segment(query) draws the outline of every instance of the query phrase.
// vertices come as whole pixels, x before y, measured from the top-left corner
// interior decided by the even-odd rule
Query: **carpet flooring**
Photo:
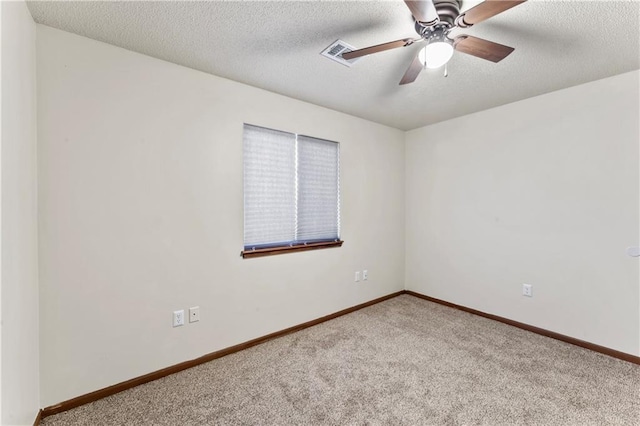
[[[350,314],[254,347],[45,419],[44,425],[422,425],[640,425],[640,366],[619,360],[493,321],[407,295],[403,295]]]

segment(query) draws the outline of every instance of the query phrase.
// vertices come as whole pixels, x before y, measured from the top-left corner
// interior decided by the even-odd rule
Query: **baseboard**
[[[41,420],[43,416],[43,411],[41,408],[38,412],[36,417],[33,423],[33,426],[39,426],[41,422]]]
[[[629,362],[640,365],[640,357],[629,354],[540,328],[438,299],[408,290],[403,290],[334,313],[314,320],[310,321],[214,352],[210,353],[198,358],[184,362],[153,372],[53,405],[40,410],[34,422],[34,426],[39,426],[41,419],[106,397],[204,363],[226,356],[279,337],[305,329],[401,295],[406,294],[476,315],[490,319],[544,336],[552,338]]]
[[[279,331],[236,345],[184,362],[122,382],[45,408],[40,411],[34,425],[39,424],[41,418],[53,415],[106,397],[178,372],[228,355],[285,335],[299,331],[336,318],[384,301],[405,294],[403,290],[336,312],[332,314]]]
[[[432,297],[406,289],[404,293],[426,300],[456,309],[493,320],[541,335],[607,355],[616,358],[629,362],[640,365],[640,357],[588,342],[558,333],[519,322],[495,315],[487,313]]]

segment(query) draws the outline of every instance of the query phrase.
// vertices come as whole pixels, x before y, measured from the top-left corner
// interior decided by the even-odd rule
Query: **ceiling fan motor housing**
[[[461,0],[434,0],[433,3],[439,16],[440,22],[435,26],[445,26],[448,28],[453,28],[455,20],[459,15],[462,2]],[[415,26],[416,32],[422,36],[424,36],[428,29],[434,26],[426,26],[418,21],[416,21]]]
[[[434,3],[437,12],[441,21],[447,22],[451,26],[453,26],[455,19],[459,16],[462,2],[461,0],[435,0]]]

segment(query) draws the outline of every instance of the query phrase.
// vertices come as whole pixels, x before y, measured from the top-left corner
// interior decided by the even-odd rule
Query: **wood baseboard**
[[[575,338],[551,331],[519,322],[495,315],[487,313],[432,297],[406,289],[404,293],[426,300],[456,309],[493,320],[535,333],[597,352],[632,363],[640,365],[640,357],[588,342]]]
[[[137,386],[147,383],[178,372],[225,356],[251,347],[279,337],[305,329],[378,303],[405,294],[403,290],[325,316],[239,344],[217,351],[210,353],[198,358],[184,362],[122,382],[45,408],[41,410],[36,421],[35,425],[40,423],[40,419],[49,416],[92,402]]]
[[[34,422],[34,426],[39,426],[41,419],[106,397],[178,372],[228,355],[285,335],[299,331],[401,295],[406,294],[496,321],[597,352],[632,363],[640,365],[640,357],[629,354],[540,328],[438,299],[408,290],[403,290],[334,313],[314,320],[310,321],[214,352],[192,360],[187,361],[141,376],[50,406],[40,410]]]
[[[33,423],[33,426],[39,426],[41,422],[41,420],[43,416],[43,411],[41,408],[38,412],[36,417]]]

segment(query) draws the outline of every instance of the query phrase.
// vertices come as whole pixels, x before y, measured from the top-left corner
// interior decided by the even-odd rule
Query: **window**
[[[339,175],[339,143],[245,124],[243,141],[244,163],[244,244],[243,257],[254,257],[280,253],[338,246],[342,245],[340,238]]]

